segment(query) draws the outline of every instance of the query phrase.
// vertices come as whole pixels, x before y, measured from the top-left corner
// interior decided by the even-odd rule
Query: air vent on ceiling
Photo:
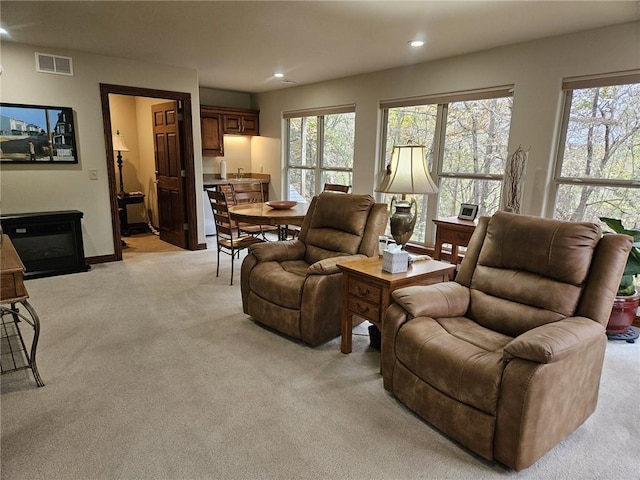
[[[35,54],[36,58],[36,72],[73,76],[73,66],[71,57],[67,57],[40,53],[36,52]]]

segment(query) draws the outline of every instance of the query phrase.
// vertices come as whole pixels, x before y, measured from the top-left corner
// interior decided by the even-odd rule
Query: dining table
[[[287,240],[288,225],[292,225],[301,226],[303,222],[309,207],[309,203],[304,202],[300,202],[289,208],[274,208],[269,205],[270,202],[255,202],[230,206],[228,210],[232,219],[238,222],[242,222],[259,225],[273,225],[278,227],[278,240]]]

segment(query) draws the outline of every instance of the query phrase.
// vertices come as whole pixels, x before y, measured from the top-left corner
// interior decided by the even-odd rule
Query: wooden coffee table
[[[427,285],[447,281],[451,278],[455,269],[455,265],[435,260],[430,260],[414,262],[406,272],[392,274],[382,270],[382,257],[374,257],[360,260],[337,264],[343,273],[342,326],[341,352],[347,354],[352,352],[352,342],[353,314],[374,323],[382,332],[382,322],[386,310],[392,302],[391,293],[398,288],[417,285]]]

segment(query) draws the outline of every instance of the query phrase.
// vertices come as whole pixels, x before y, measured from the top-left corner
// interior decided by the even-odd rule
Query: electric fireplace
[[[0,222],[4,234],[9,236],[26,269],[25,278],[34,278],[87,271],[89,267],[85,262],[81,228],[81,220],[83,213],[76,210],[70,211],[44,212],[1,215]]]

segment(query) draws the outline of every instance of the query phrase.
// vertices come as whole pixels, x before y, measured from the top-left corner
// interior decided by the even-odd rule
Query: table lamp
[[[119,131],[118,129],[116,135],[112,135],[113,150],[117,152],[117,163],[119,171],[119,185],[120,189],[119,194],[123,197],[125,194],[123,180],[122,169],[123,163],[122,159],[121,152],[128,152],[129,150],[124,141],[124,137],[120,135]]]
[[[404,250],[406,244],[412,236],[417,216],[417,204],[413,197],[409,202],[406,198],[406,194],[424,194],[437,193],[438,189],[429,173],[426,158],[426,147],[412,144],[394,146],[391,160],[375,192],[386,193],[402,194],[401,200],[397,200],[395,194],[391,202],[390,232],[397,244]],[[411,208],[415,207],[415,214],[411,215]]]

